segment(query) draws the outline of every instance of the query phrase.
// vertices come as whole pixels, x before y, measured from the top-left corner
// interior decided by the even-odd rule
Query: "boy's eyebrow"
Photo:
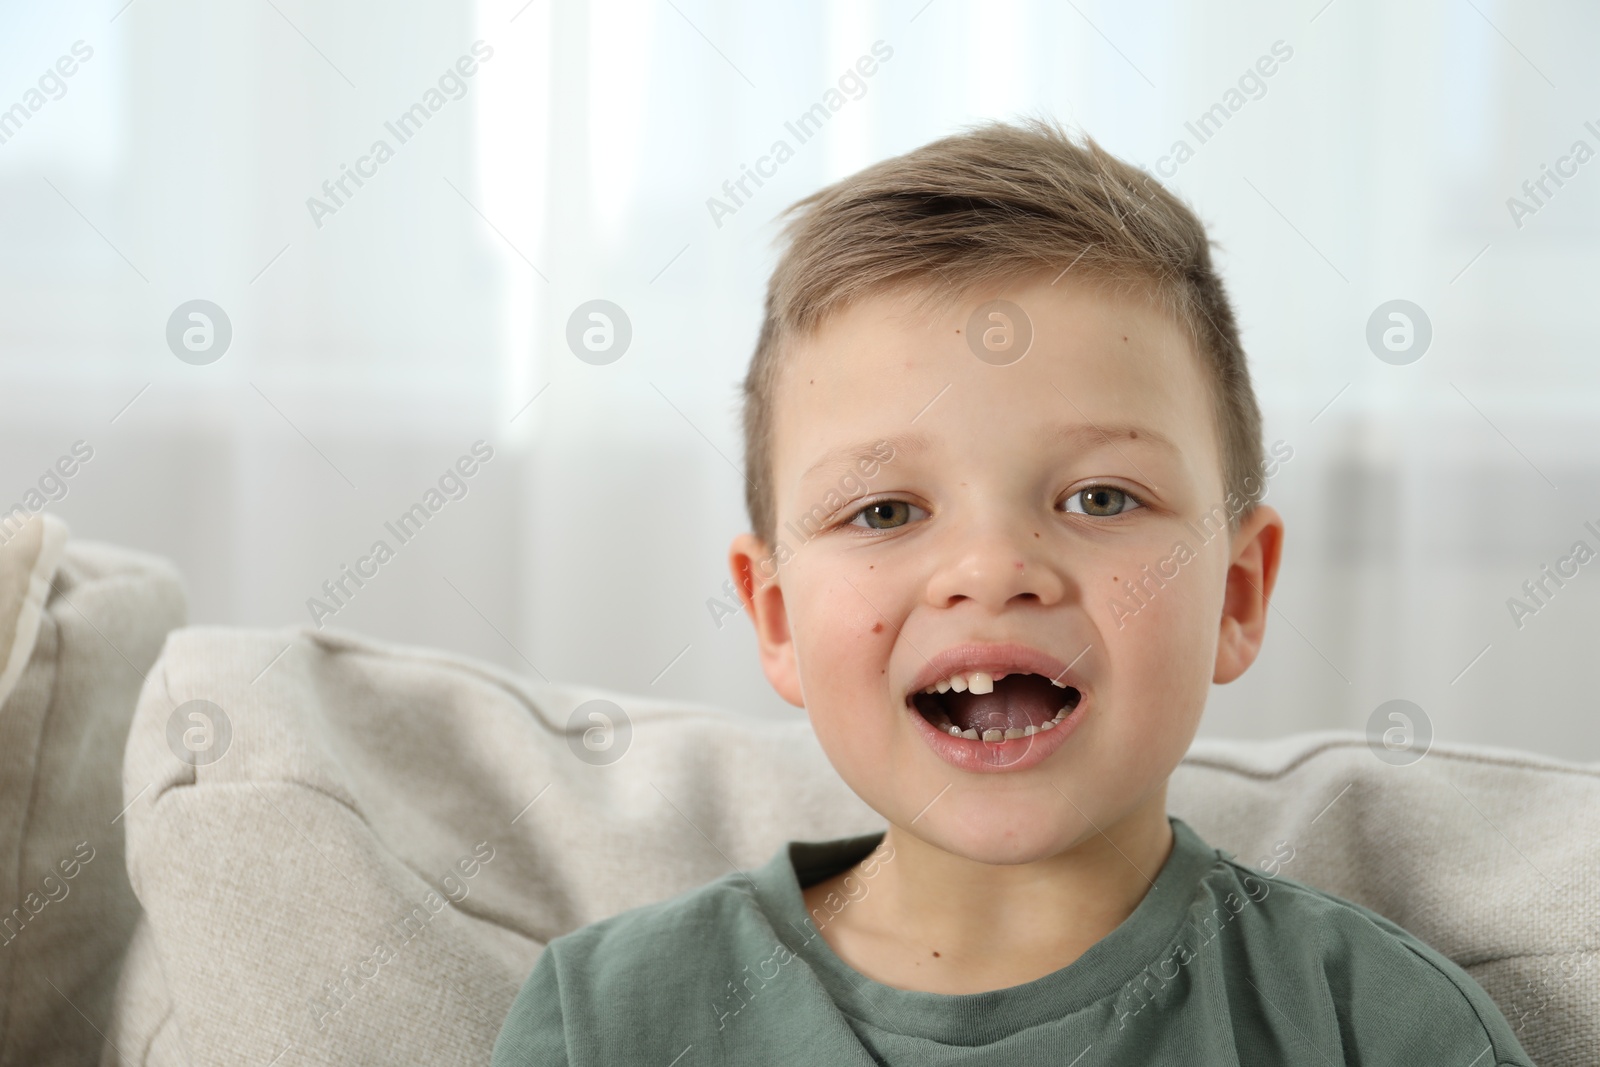
[[[1047,442],[1054,444],[1066,444],[1082,447],[1091,447],[1113,442],[1117,438],[1133,441],[1142,440],[1176,455],[1182,452],[1171,438],[1151,428],[1130,424],[1118,424],[1102,425],[1089,423],[1060,426],[1047,436]]]
[[[853,470],[858,462],[874,461],[883,464],[882,446],[888,444],[892,456],[914,455],[926,450],[929,444],[928,437],[920,432],[904,432],[871,441],[830,450],[823,455],[801,475],[801,483],[820,472]]]
[[[1085,449],[1109,445],[1114,448],[1117,438],[1137,443],[1142,441],[1176,455],[1182,452],[1169,437],[1151,428],[1129,424],[1084,424],[1061,424],[1043,437],[1045,445],[1065,445]],[[891,447],[893,456],[913,456],[927,450],[930,444],[929,437],[919,432],[906,432],[828,451],[800,476],[802,482],[820,472],[834,470],[843,472],[853,469],[858,461],[884,462],[881,449],[885,443]]]

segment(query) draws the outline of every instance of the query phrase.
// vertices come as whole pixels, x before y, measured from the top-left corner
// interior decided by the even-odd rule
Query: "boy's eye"
[[[892,529],[903,525],[911,519],[913,511],[926,513],[920,508],[901,500],[883,500],[866,505],[855,513],[849,524],[874,529]]]
[[[1145,505],[1129,493],[1113,486],[1102,485],[1088,487],[1068,497],[1066,503],[1081,500],[1082,504],[1080,509],[1067,508],[1068,512],[1101,517],[1112,517]]]

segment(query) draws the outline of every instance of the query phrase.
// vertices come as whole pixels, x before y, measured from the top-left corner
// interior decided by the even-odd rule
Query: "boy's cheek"
[[[1146,687],[1165,681],[1173,681],[1203,674],[1209,685],[1219,624],[1216,612],[1206,612],[1197,598],[1180,596],[1177,591],[1168,589],[1169,594],[1149,601],[1134,614],[1125,614],[1110,622],[1101,630],[1111,655],[1112,673],[1121,681],[1134,681]]]
[[[1111,673],[1119,687],[1132,684],[1146,689],[1137,702],[1143,705],[1148,698],[1188,700],[1197,678],[1209,688],[1223,602],[1220,560],[1196,556],[1160,587],[1153,583],[1130,590],[1120,579],[1131,570],[1123,565],[1109,572],[1120,577],[1115,585],[1103,576],[1102,594],[1085,605],[1107,650]],[[1166,691],[1160,694],[1147,691],[1153,686]]]
[[[804,622],[796,631],[815,641],[837,643],[853,649],[879,648],[879,655],[893,645],[897,629],[904,624],[905,592],[886,565],[844,566],[839,560],[814,557],[810,561],[797,559],[785,579],[786,599]]]
[[[875,680],[883,681],[901,620],[883,617],[873,606],[875,602],[888,611],[890,606],[874,596],[872,591],[841,582],[829,584],[821,595],[805,601],[801,616],[794,620],[793,633],[808,698],[818,698],[832,690],[858,695]]]
[[[1204,636],[1203,621],[1208,613],[1220,614],[1221,602],[1219,597],[1227,562],[1217,544],[1196,549],[1187,542],[1174,542],[1169,546],[1126,557],[1098,568],[1100,575],[1093,580],[1101,595],[1091,597],[1087,607],[1109,637],[1120,633],[1158,635],[1176,631]]]
[[[1217,622],[1189,602],[1179,603],[1176,598],[1167,602],[1159,618],[1154,603],[1139,619],[1140,625],[1107,637],[1110,686],[1099,693],[1113,749],[1126,750],[1139,766],[1127,768],[1131,774],[1167,775],[1190,744],[1211,688],[1215,657]]]
[[[893,721],[882,713],[885,699],[892,700],[889,667],[902,618],[880,616],[870,600],[886,611],[896,611],[886,590],[874,590],[852,578],[855,588],[840,579],[819,585],[798,605],[799,616],[792,620],[806,709],[820,741],[830,753],[842,753],[847,760],[850,753],[863,750],[863,737],[876,726],[887,730]]]

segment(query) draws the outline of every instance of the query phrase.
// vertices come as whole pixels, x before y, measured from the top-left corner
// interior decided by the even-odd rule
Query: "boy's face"
[[[1019,282],[961,300],[928,321],[914,321],[903,298],[887,296],[858,301],[790,351],[775,400],[773,474],[780,553],[775,579],[757,582],[749,602],[768,678],[786,700],[806,707],[821,745],[848,785],[892,824],[946,850],[987,863],[1022,863],[1060,853],[1096,833],[1155,810],[1164,820],[1166,779],[1192,742],[1211,682],[1231,681],[1255,658],[1275,577],[1282,520],[1266,505],[1231,540],[1209,389],[1197,359],[1180,326],[1137,296],[1112,296],[1065,279]],[[968,320],[980,302],[999,297],[1023,308],[1034,330],[1027,355],[1008,366],[980,360],[968,342]],[[991,661],[1015,664],[992,693],[925,695],[930,682]],[[772,576],[769,547],[749,534],[735,540],[730,560],[737,582],[751,572]],[[871,478],[855,460],[839,458],[883,441]],[[1023,737],[982,740],[986,729],[1023,729]],[[973,730],[979,739],[949,736],[949,725]],[[1069,714],[1047,730],[1041,727],[1059,707]]]

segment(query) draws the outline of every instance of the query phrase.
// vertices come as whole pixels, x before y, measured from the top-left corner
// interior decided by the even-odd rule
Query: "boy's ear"
[[[1255,661],[1263,641],[1270,597],[1278,574],[1285,525],[1281,515],[1268,505],[1258,505],[1232,539],[1232,558],[1227,575],[1213,683],[1225,684],[1235,680]]]
[[[799,708],[804,706],[792,633],[790,629],[782,590],[777,580],[774,558],[762,541],[752,533],[737,535],[730,548],[729,563],[733,581],[743,605],[755,628],[763,670],[769,682],[782,698]]]

